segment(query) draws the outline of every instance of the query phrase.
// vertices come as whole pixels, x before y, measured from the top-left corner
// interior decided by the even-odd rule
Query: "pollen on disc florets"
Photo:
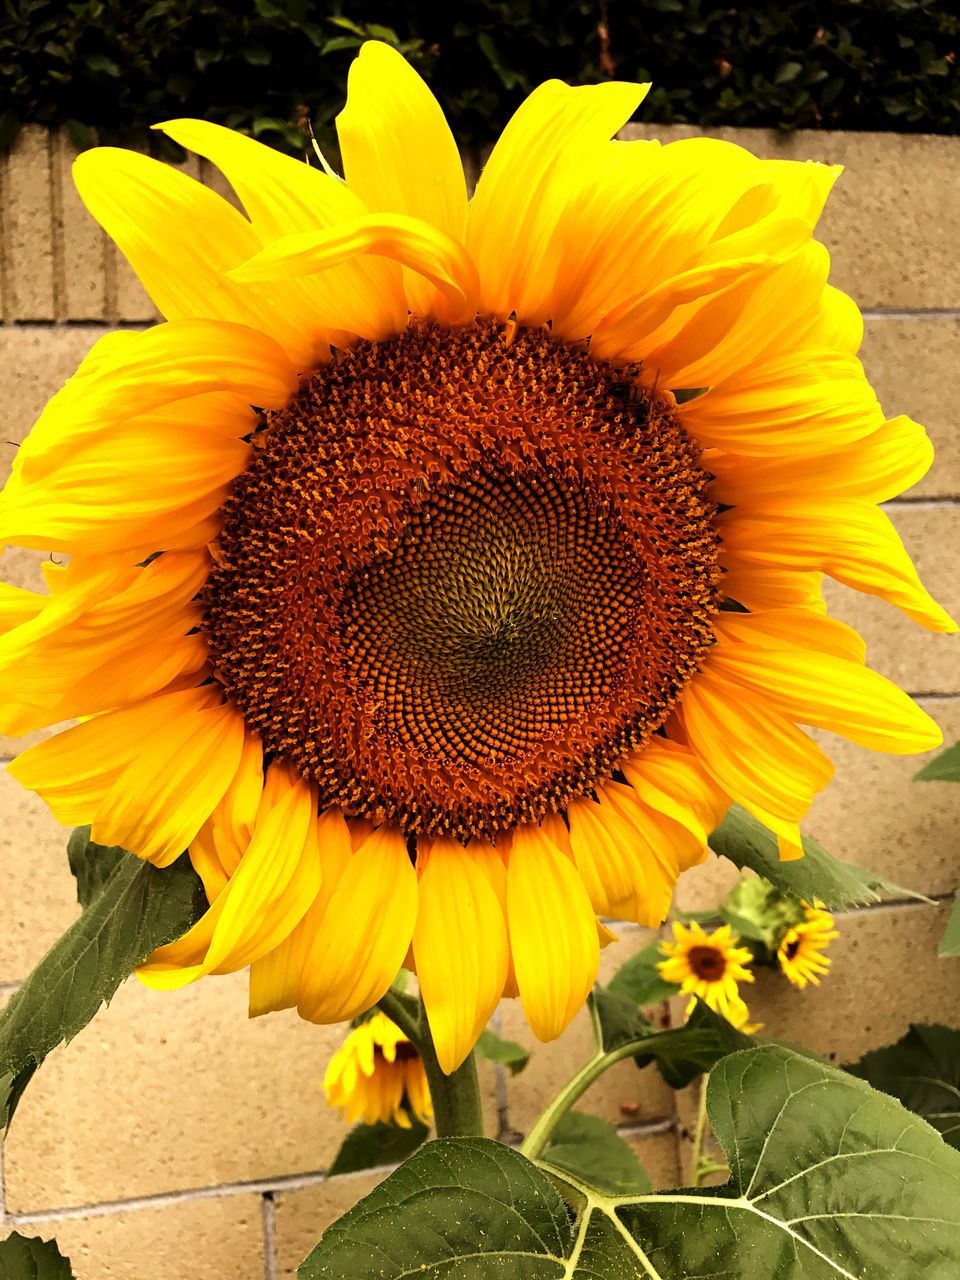
[[[490,837],[519,822],[536,820],[591,788],[660,727],[712,638],[710,618],[719,606],[718,543],[698,452],[661,398],[641,388],[637,369],[615,369],[537,329],[508,332],[492,321],[453,329],[418,321],[389,342],[363,342],[309,376],[286,408],[265,414],[252,460],[227,501],[217,563],[206,588],[204,623],[217,675],[270,756],[284,759],[319,785],[322,802],[417,832]]]

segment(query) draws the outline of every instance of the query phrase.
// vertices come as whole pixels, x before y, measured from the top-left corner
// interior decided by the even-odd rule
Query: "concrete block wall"
[[[234,975],[171,994],[150,993],[131,980],[81,1037],[53,1053],[25,1094],[0,1163],[0,1238],[12,1229],[60,1237],[80,1280],[257,1280],[291,1276],[322,1229],[373,1185],[376,1174],[326,1181],[324,1172],[346,1129],[321,1101],[320,1081],[341,1030],[308,1026],[289,1013],[247,1021],[245,975]],[[863,134],[722,132],[760,154],[841,162],[847,168],[827,208],[822,234],[833,254],[834,281],[857,297],[867,316],[863,357],[889,415],[906,411],[927,424],[939,451],[934,470],[889,510],[931,588],[955,614],[960,612],[960,441],[955,408],[960,349],[960,140]],[[941,1020],[960,1026],[960,963],[935,956],[950,894],[960,881],[960,787],[910,782],[921,761],[879,756],[823,736],[838,774],[806,826],[831,849],[933,899],[931,905],[903,900],[842,917],[831,979],[821,988],[795,993],[773,974],[760,974],[750,1004],[773,1035],[802,1042],[841,1062],[901,1035],[911,1020]],[[104,329],[153,321],[153,308],[128,269],[84,211],[69,180],[72,147],[63,136],[29,127],[0,163],[0,356],[6,399],[2,464],[5,468],[42,406]],[[64,852],[66,835],[40,804],[0,772],[0,1002],[7,999],[78,910]],[[830,604],[867,637],[871,663],[916,694],[953,740],[960,735],[960,667],[956,640],[924,634],[884,605],[837,588]],[[623,1063],[592,1088],[583,1105],[621,1125],[657,1184],[676,1184],[685,1156],[687,1109],[649,1072]],[[490,1131],[509,1136],[526,1131],[543,1101],[589,1051],[589,1030],[583,1014],[558,1044],[539,1048],[528,1072],[514,1079],[486,1068],[484,1092]],[[682,880],[678,902],[685,908],[712,904],[730,881],[729,866],[714,860]],[[33,586],[38,582],[37,555],[10,550],[0,567],[6,580]],[[607,974],[652,935],[630,928],[603,959]],[[504,1034],[531,1041],[516,1004],[507,1003],[498,1016]],[[646,130],[666,139],[695,131],[674,128]],[[216,178],[203,163],[189,171],[216,186]],[[3,739],[0,757],[10,758],[18,744]]]

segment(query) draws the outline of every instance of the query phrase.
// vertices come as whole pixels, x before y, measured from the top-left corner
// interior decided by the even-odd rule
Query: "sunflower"
[[[407,1036],[384,1014],[378,1012],[350,1032],[329,1063],[324,1080],[324,1090],[327,1101],[332,1107],[341,1108],[350,1123],[360,1122],[370,1125],[380,1122],[411,1128],[411,1114],[423,1124],[429,1124],[432,1118],[432,1106],[422,1060]]]
[[[748,967],[753,957],[749,948],[739,946],[739,939],[727,924],[708,934],[697,921],[688,926],[675,921],[672,928],[674,941],[662,941],[659,948],[667,958],[656,966],[663,980],[680,986],[679,994],[691,996],[689,1008],[694,1008],[698,997],[736,1027],[746,1029],[749,1015],[747,1006],[739,994],[739,982],[753,983],[754,977]]]
[[[823,908],[823,904],[818,901],[812,906],[803,902],[805,918],[787,931],[780,942],[777,952],[777,958],[782,971],[793,986],[804,989],[808,984],[819,985],[821,976],[829,971],[831,960],[824,953],[830,942],[839,936],[832,914]]]
[[[933,456],[925,431],[905,416],[886,421],[856,357],[863,327],[855,304],[827,283],[828,253],[812,236],[837,168],[759,159],[721,140],[611,142],[648,86],[543,84],[507,124],[469,201],[458,151],[436,100],[398,52],[371,41],[354,62],[338,128],[344,180],[205,121],[176,120],[157,127],[219,168],[245,212],[180,172],[141,154],[103,147],[80,155],[73,171],[82,198],[138,273],[166,322],[103,337],[36,422],[0,498],[0,542],[57,553],[41,594],[7,587],[0,601],[0,729],[17,734],[78,716],[82,722],[22,753],[10,768],[66,824],[92,823],[94,839],[166,866],[187,849],[210,901],[202,920],[142,966],[143,981],[162,989],[250,966],[251,1014],[292,1006],[319,1024],[351,1019],[378,1002],[403,964],[416,971],[443,1069],[460,1064],[502,996],[518,994],[537,1037],[557,1037],[582,1004],[595,978],[606,916],[655,925],[664,918],[678,873],[705,858],[707,836],[734,799],[776,832],[785,857],[800,854],[798,823],[833,767],[798,724],[834,730],[872,749],[920,753],[942,741],[936,725],[897,688],[865,666],[863,641],[823,609],[822,575],[887,600],[933,631],[955,627],[925,590],[880,503],[924,474]]]

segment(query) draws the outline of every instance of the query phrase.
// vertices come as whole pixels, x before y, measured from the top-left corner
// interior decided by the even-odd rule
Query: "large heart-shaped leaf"
[[[924,1026],[914,1026],[895,1044],[867,1053],[859,1062],[848,1067],[849,1071],[866,1080],[875,1088],[896,1097],[910,1110],[922,1116],[937,1129],[949,1144],[960,1149],[960,1031],[940,1025]]]
[[[819,899],[830,910],[880,901],[883,894],[927,900],[921,895],[885,880],[871,872],[833,857],[813,837],[803,836],[804,857],[789,861],[781,861],[775,835],[739,806],[734,805],[708,840],[712,850],[741,868],[753,870],[783,891],[810,902]]]
[[[69,1259],[61,1254],[54,1240],[45,1241],[38,1237],[25,1237],[15,1232],[0,1242],[0,1280],[75,1280]]]
[[[708,1091],[708,1115],[731,1169],[731,1180],[721,1188],[620,1196],[601,1195],[572,1175],[551,1169],[550,1177],[516,1151],[485,1139],[448,1139],[430,1143],[329,1229],[297,1273],[302,1280],[395,1280],[416,1275],[421,1280],[565,1280],[875,1280],[955,1280],[960,1271],[960,1158],[927,1123],[857,1078],[781,1047],[763,1046],[727,1056],[712,1071]]]
[[[649,1191],[650,1182],[637,1157],[612,1124],[599,1117],[571,1110],[560,1120],[542,1154],[542,1161],[601,1191],[616,1195]]]
[[[124,851],[93,844],[86,828],[74,832],[69,845],[70,866],[76,877],[83,913],[46,954],[0,1014],[0,1131],[7,1126],[26,1085],[43,1059],[61,1042],[70,1040],[89,1022],[140,962],[155,948],[183,934],[199,916],[206,905],[201,884],[186,856],[162,871]]]

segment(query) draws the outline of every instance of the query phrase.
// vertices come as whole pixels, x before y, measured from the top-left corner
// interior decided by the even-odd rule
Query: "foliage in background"
[[[645,121],[954,132],[960,127],[960,9],[945,0],[785,0],[779,5],[720,6],[675,0],[468,0],[441,7],[429,0],[237,0],[231,4],[206,0],[6,0],[0,15],[0,73],[7,101],[0,105],[0,146],[10,142],[22,122],[68,123],[78,142],[143,140],[149,123],[185,114],[212,118],[298,152],[304,145],[297,121],[307,109],[324,144],[330,147],[333,117],[343,101],[349,64],[363,38],[380,38],[400,47],[431,84],[463,145],[488,143],[532,86],[553,75],[580,84],[612,76],[655,83],[642,111]]]

